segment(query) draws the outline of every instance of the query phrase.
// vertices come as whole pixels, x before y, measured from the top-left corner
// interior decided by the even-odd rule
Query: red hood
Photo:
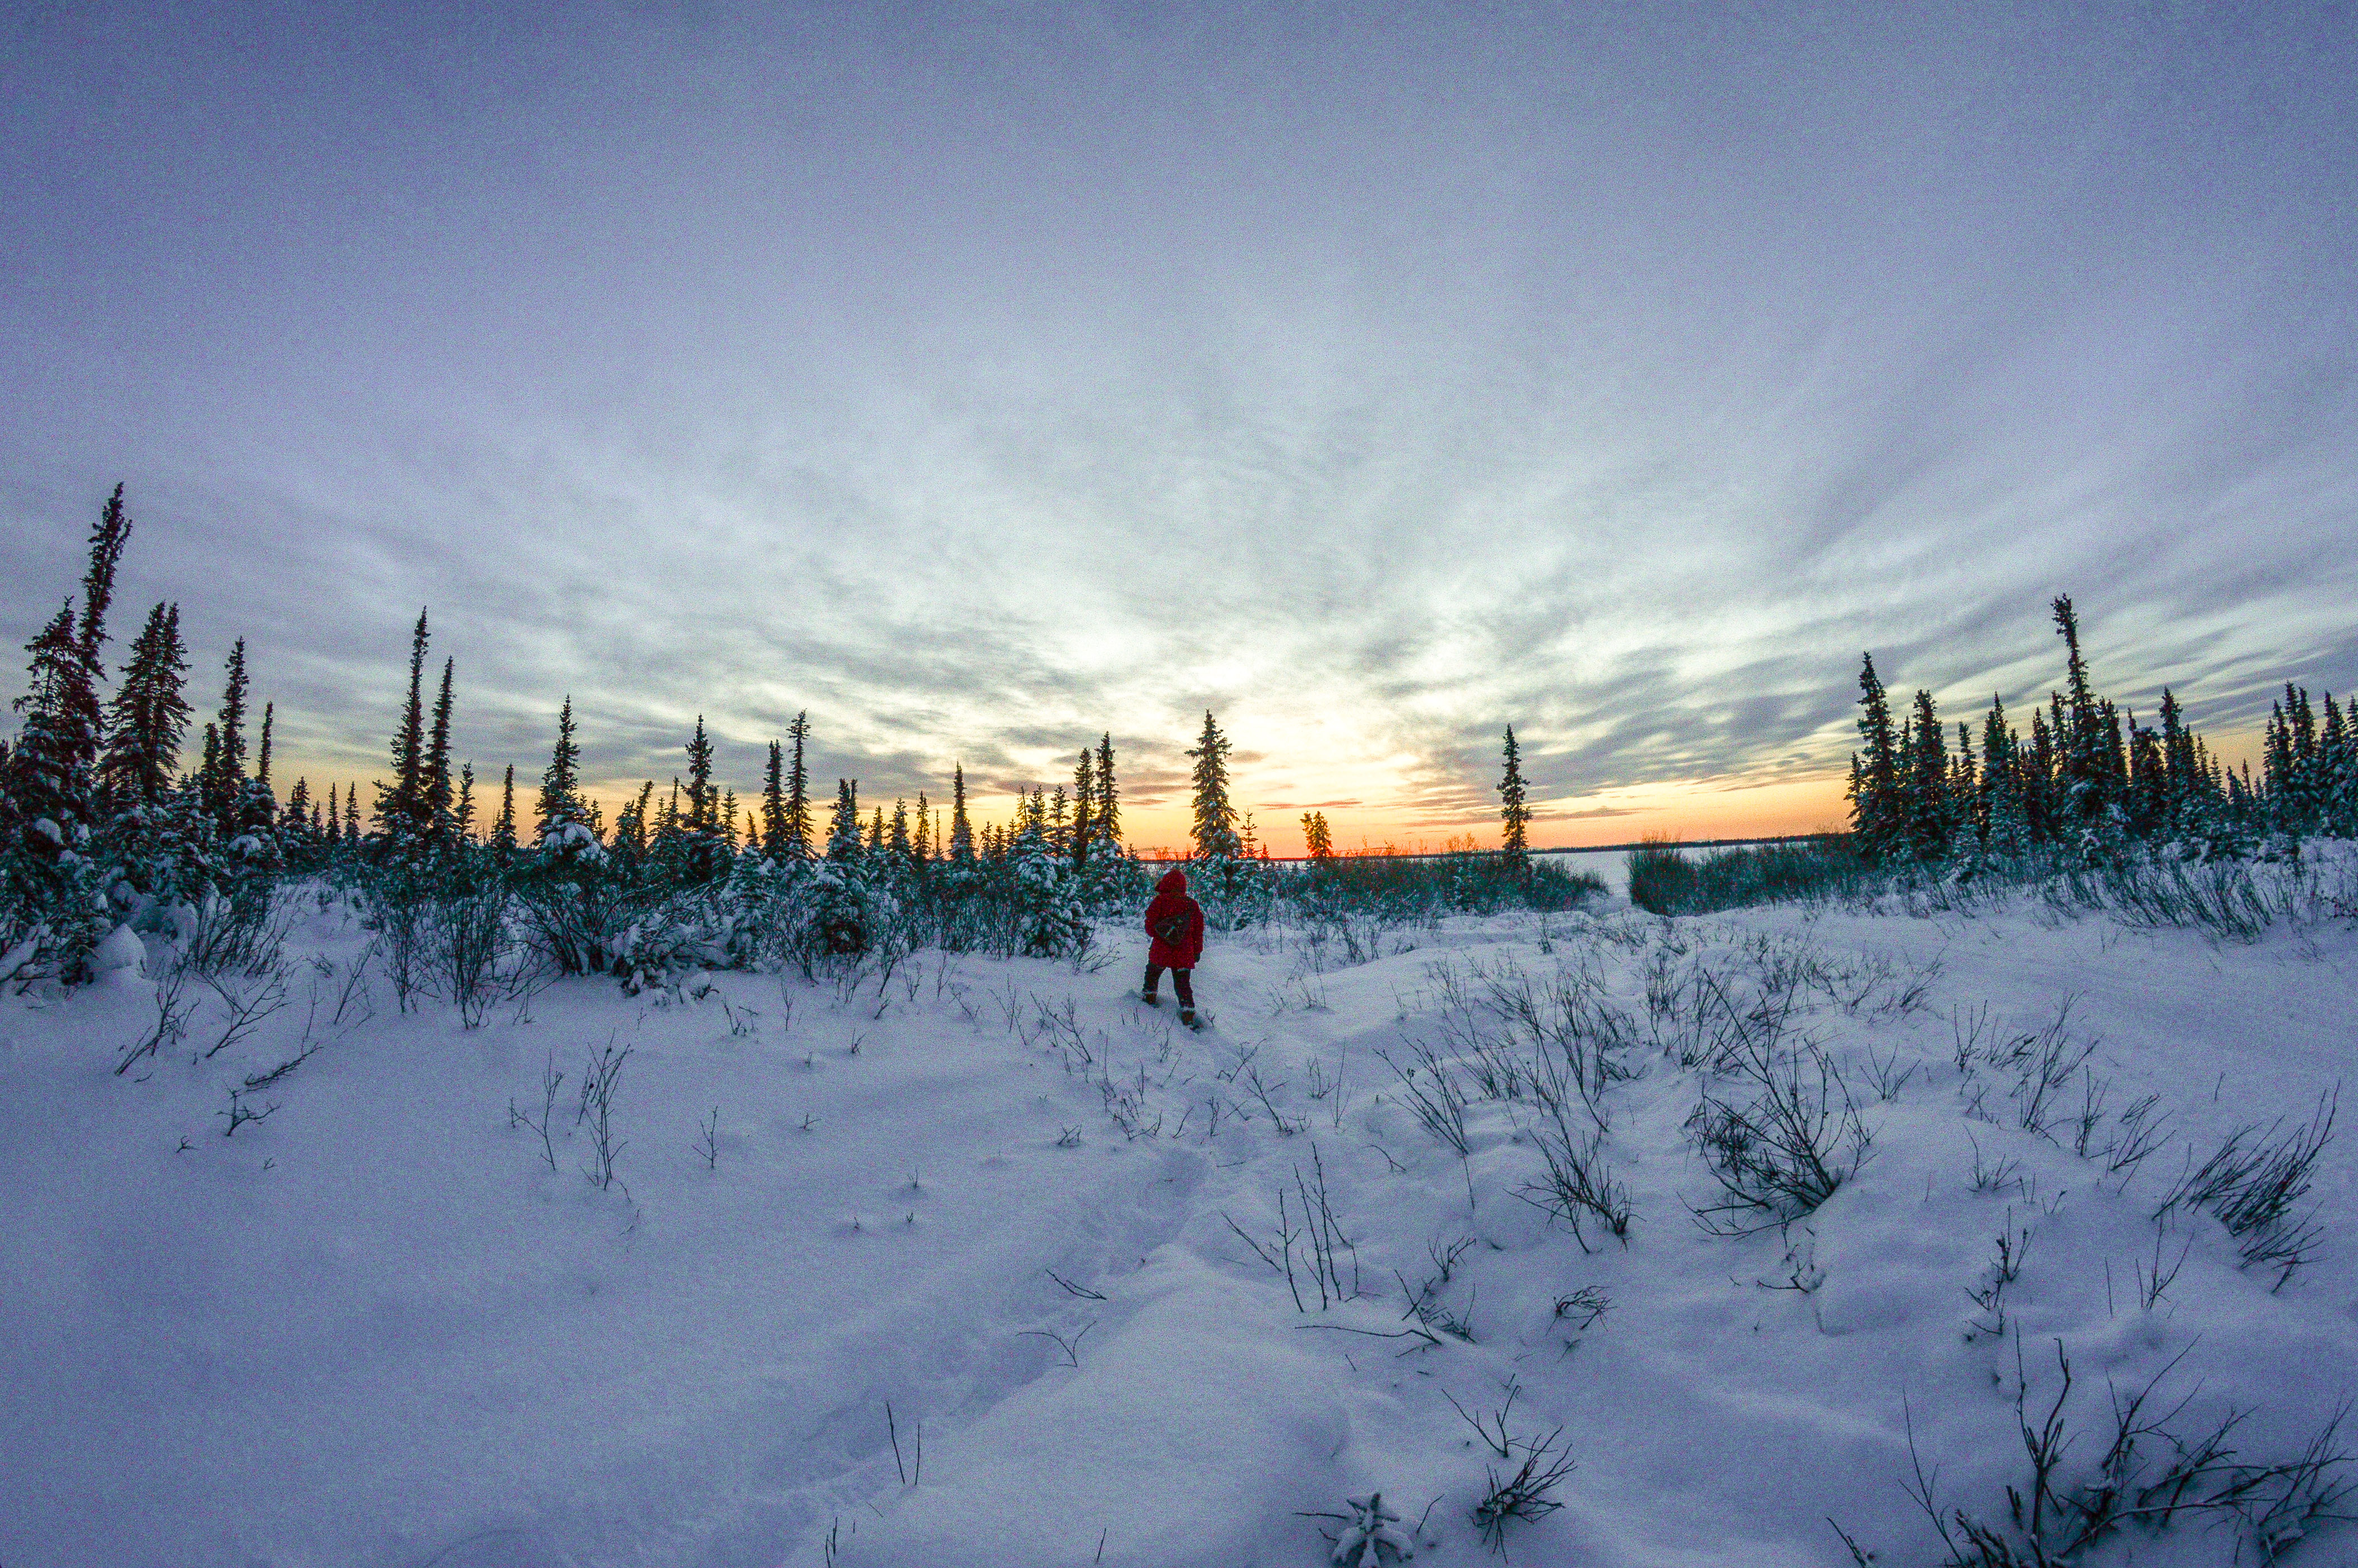
[[[1184,894],[1188,886],[1187,878],[1184,871],[1174,868],[1165,873],[1156,884],[1156,891],[1161,893]]]

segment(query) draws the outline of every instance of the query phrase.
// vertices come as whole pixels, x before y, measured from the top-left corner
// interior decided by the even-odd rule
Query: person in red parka
[[[1159,1005],[1158,986],[1163,968],[1172,969],[1181,1023],[1193,1027],[1196,1022],[1190,973],[1202,955],[1205,925],[1202,909],[1188,894],[1186,873],[1174,867],[1157,882],[1155,895],[1145,912],[1144,927],[1152,939],[1146,966],[1141,999],[1149,1006]]]

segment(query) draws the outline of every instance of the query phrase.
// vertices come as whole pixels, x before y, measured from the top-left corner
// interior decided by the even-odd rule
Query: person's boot
[[[1193,1005],[1184,1005],[1180,1008],[1178,1014],[1179,1021],[1183,1025],[1193,1029],[1196,1024],[1196,1013]]]
[[[1143,1004],[1152,1007],[1159,1007],[1159,998],[1156,991],[1153,988],[1146,988],[1141,990],[1140,999]]]

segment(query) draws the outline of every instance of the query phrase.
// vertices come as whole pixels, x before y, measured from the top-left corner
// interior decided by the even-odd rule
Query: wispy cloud
[[[1548,823],[1630,814],[1633,789],[1750,786],[1840,765],[1858,653],[1957,708],[2036,698],[2057,676],[2046,598],[2078,596],[2104,679],[2142,708],[2172,682],[2213,727],[2247,726],[2283,676],[2344,690],[2358,677],[2350,540],[2358,483],[2358,252],[2347,222],[2357,57],[2346,16],[2279,7],[2266,29],[2120,14],[2057,21],[1968,6],[1786,12],[1434,7],[1347,17],[1227,7],[773,18],[729,13],[454,30],[420,12],[395,49],[65,12],[17,23],[6,70],[5,362],[0,626],[22,642],[76,572],[80,533],[106,484],[128,477],[139,518],[125,595],[179,599],[201,662],[245,634],[297,764],[347,777],[377,767],[417,605],[460,670],[462,748],[535,774],[567,692],[601,778],[667,778],[699,713],[741,787],[795,711],[813,713],[822,775],[860,776],[869,797],[942,792],[955,760],[986,791],[1067,778],[1078,746],[1112,731],[1142,816],[1184,801],[1186,745],[1207,706],[1231,728],[1252,802],[1435,830],[1491,814],[1498,730],[1514,722]]]

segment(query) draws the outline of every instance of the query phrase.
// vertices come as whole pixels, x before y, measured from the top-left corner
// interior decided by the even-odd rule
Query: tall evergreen
[[[703,716],[699,714],[692,736],[685,747],[689,763],[687,825],[693,831],[710,831],[717,828],[719,804],[712,783],[713,745],[708,734]]]
[[[793,747],[787,776],[784,806],[785,855],[792,860],[808,859],[813,825],[806,759],[806,744],[810,730],[806,710],[800,711],[787,730]]]
[[[429,637],[427,611],[422,608],[413,633],[406,698],[402,721],[392,741],[391,758],[394,781],[391,785],[379,784],[375,812],[387,849],[404,849],[423,837],[429,817],[425,797],[426,735],[422,679]]]
[[[1207,709],[1196,746],[1184,753],[1194,761],[1192,810],[1195,857],[1205,860],[1232,859],[1240,853],[1241,846],[1236,825],[1238,814],[1230,800],[1227,759],[1233,746],[1217,727],[1214,715]]]
[[[788,832],[784,785],[783,747],[774,740],[769,744],[762,808],[761,848],[764,855],[774,860],[784,858]]]
[[[2093,830],[2106,820],[2115,796],[2116,731],[2093,692],[2081,643],[2075,611],[2068,595],[2058,595],[2051,606],[2057,633],[2065,641],[2068,652],[2062,732],[2058,737],[2060,804],[2065,821],[2079,834]]]
[[[238,784],[233,825],[241,833],[273,828],[279,812],[269,779],[276,704],[266,701],[256,752],[254,773]]]
[[[79,717],[87,709],[88,676],[74,610],[68,600],[27,646],[30,657],[27,690],[13,706],[25,716],[11,754],[7,794],[16,809],[27,822],[48,820],[59,831],[59,844],[77,823],[87,824],[92,779],[82,761],[90,733]]]
[[[2024,795],[2018,741],[2008,725],[2001,697],[1994,695],[1992,707],[1985,720],[1982,747],[1981,801],[1977,825],[1983,842],[1991,853],[2005,856],[2021,855],[2030,845],[2030,832]]]
[[[1109,854],[1119,855],[1120,839],[1120,795],[1115,777],[1115,754],[1109,731],[1102,733],[1097,751],[1095,816],[1098,840],[1107,846]]]
[[[1071,832],[1072,860],[1076,867],[1085,867],[1090,857],[1094,823],[1095,797],[1094,760],[1090,749],[1084,745],[1079,752],[1075,775],[1072,805],[1073,817]]]
[[[1502,857],[1509,868],[1520,871],[1528,865],[1528,823],[1531,815],[1526,804],[1526,787],[1520,767],[1520,748],[1510,724],[1504,731],[1502,775],[1498,789],[1501,798]]]
[[[78,624],[82,679],[74,686],[71,719],[77,750],[72,763],[95,784],[104,737],[104,724],[98,694],[104,683],[103,647],[108,639],[105,625],[119,562],[133,524],[124,507],[124,484],[117,483],[89,538],[89,561],[82,579],[83,603]]]
[[[970,863],[975,858],[974,836],[968,814],[966,788],[961,762],[954,764],[954,780],[953,808],[950,831],[950,860],[958,864]]]
[[[451,739],[454,660],[447,658],[432,715],[426,758],[421,776],[424,810],[431,837],[438,843],[453,843],[460,836],[451,769]]]
[[[135,642],[110,710],[102,778],[107,797],[119,808],[159,806],[172,787],[190,708],[182,693],[188,664],[178,629],[177,606],[158,602]]]
[[[579,748],[575,739],[576,726],[568,693],[560,708],[557,737],[548,766],[545,771],[535,808],[537,835],[542,838],[568,823],[581,820],[582,814],[579,785]]]
[[[1868,654],[1863,657],[1858,704],[1862,710],[1857,725],[1862,740],[1862,753],[1855,760],[1851,791],[1854,835],[1860,855],[1870,861],[1884,860],[1901,848],[1903,833],[1900,802],[1899,758],[1894,737],[1887,693]]]
[[[1905,783],[1902,831],[1905,849],[1922,863],[1932,864],[1947,859],[1955,827],[1950,792],[1950,772],[1942,728],[1931,692],[1920,689],[1915,697],[1913,713],[1904,728],[1907,742],[1904,755]]]
[[[832,815],[826,849],[826,859],[833,863],[856,862],[860,855],[860,825],[857,800],[857,780],[839,779],[838,795]]]

